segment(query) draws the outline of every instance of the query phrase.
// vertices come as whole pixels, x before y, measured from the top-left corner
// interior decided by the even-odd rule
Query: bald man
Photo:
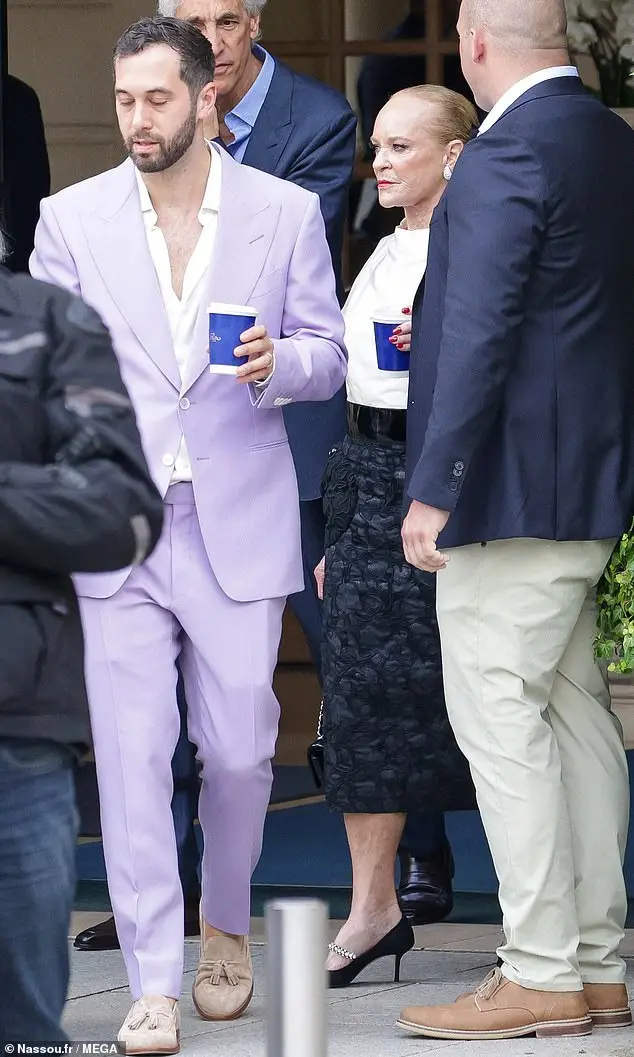
[[[584,89],[567,54],[564,0],[463,0],[458,23],[462,66],[479,106],[489,112],[477,138],[466,146],[432,224],[425,287],[414,303],[406,487],[411,504],[403,528],[405,554],[412,565],[438,574],[438,611],[447,704],[458,742],[469,760],[497,873],[506,941],[499,951],[500,965],[476,992],[449,1006],[406,1009],[398,1023],[415,1034],[450,1039],[586,1035],[596,1026],[618,1028],[632,1023],[620,949],[627,908],[622,865],[628,825],[628,773],[620,726],[611,709],[605,673],[594,661],[595,589],[618,537],[630,527],[634,505],[634,299],[631,287],[634,270],[634,132]]]

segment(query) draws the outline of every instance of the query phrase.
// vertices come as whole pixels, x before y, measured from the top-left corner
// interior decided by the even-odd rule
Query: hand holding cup
[[[264,325],[256,325],[257,310],[252,307],[215,302],[209,305],[209,351],[210,371],[214,373],[235,375],[240,384],[267,380],[273,371],[274,363],[274,346]]]
[[[242,384],[268,380],[274,368],[274,346],[264,325],[258,325],[252,327],[240,334],[241,345],[235,349],[234,354],[238,357],[248,356],[248,362],[237,368],[237,381]]]
[[[402,373],[407,373],[409,369],[409,350],[411,330],[411,323],[398,318],[406,312],[395,310],[387,310],[376,314],[372,317],[375,337],[375,342],[378,368],[382,371]],[[402,342],[401,337],[404,328],[406,328],[406,342]]]
[[[407,307],[402,310],[404,315],[408,317],[395,328],[392,336],[388,339],[395,347],[404,352],[409,353],[411,350],[411,335],[412,331],[411,312],[411,308]]]

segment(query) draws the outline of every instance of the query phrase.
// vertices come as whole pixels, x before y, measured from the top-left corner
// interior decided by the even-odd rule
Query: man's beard
[[[169,141],[158,136],[154,136],[145,138],[139,135],[129,137],[126,141],[126,148],[136,167],[139,171],[149,173],[156,173],[165,171],[175,165],[184,155],[190,147],[195,137],[197,122],[196,107],[193,105],[187,118]],[[157,146],[153,155],[144,157],[137,155],[134,151],[134,143],[151,142]]]

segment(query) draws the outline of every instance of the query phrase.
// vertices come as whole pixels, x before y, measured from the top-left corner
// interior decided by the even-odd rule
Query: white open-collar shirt
[[[221,192],[222,164],[214,149],[210,147],[210,167],[208,179],[198,218],[202,230],[185,272],[181,299],[177,296],[173,288],[168,248],[146,186],[139,171],[135,170],[138,184],[141,206],[150,253],[157,275],[173,341],[175,355],[182,379],[186,367],[194,351],[194,335],[204,289],[203,282],[214,249]],[[182,435],[175,460],[171,483],[192,481],[191,465],[184,436]]]

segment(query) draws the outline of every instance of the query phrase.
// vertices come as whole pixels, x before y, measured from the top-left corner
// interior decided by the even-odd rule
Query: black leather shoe
[[[425,860],[416,859],[404,852],[399,852],[401,876],[398,892],[398,898],[404,915],[411,925],[424,925],[442,921],[452,912],[453,904],[452,880],[455,871],[452,853],[449,845],[446,841],[441,851]]]
[[[79,933],[74,940],[74,947],[79,950],[90,951],[103,951],[119,949],[119,942],[113,916],[104,921]]]
[[[86,951],[99,951],[118,950],[120,946],[113,916],[103,922],[83,931],[76,936],[74,943],[76,949]],[[199,897],[187,899],[185,906],[185,935],[189,937],[198,936],[200,932],[199,909]]]

